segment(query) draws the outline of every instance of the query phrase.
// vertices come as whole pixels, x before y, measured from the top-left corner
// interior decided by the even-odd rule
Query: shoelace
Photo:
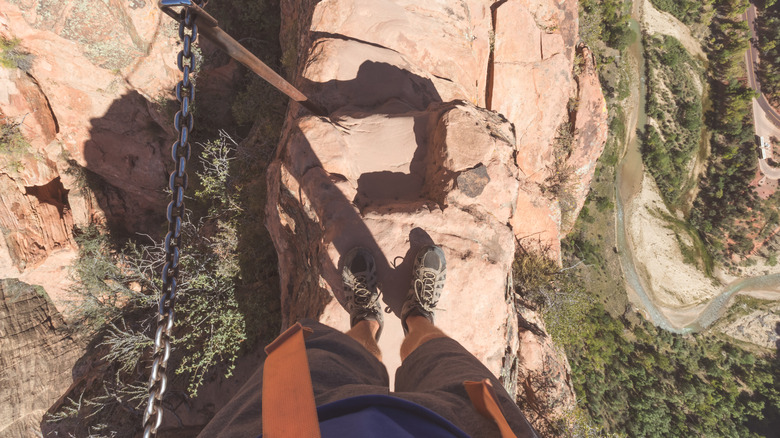
[[[425,311],[432,312],[436,306],[438,299],[435,292],[436,271],[425,269],[421,269],[422,279],[419,278],[415,279],[415,291],[420,305]]]
[[[355,304],[361,307],[368,307],[374,304],[380,295],[373,296],[372,292],[367,287],[367,278],[365,274],[354,274],[355,282],[353,300]]]

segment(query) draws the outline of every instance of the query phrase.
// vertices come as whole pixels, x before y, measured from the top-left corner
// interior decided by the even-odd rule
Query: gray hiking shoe
[[[408,333],[408,328],[406,322],[407,317],[417,315],[424,317],[433,323],[434,315],[433,313],[439,301],[446,277],[446,261],[444,251],[439,247],[432,244],[421,249],[416,256],[413,268],[413,280],[402,309],[401,318],[404,334]]]
[[[354,248],[345,256],[342,271],[342,278],[346,301],[347,310],[350,315],[350,326],[353,327],[362,320],[376,320],[380,326],[375,336],[378,341],[383,327],[383,314],[381,309],[380,294],[377,288],[376,266],[372,255],[366,248]]]

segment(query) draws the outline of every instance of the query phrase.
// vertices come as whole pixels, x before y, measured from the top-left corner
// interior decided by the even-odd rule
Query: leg
[[[385,367],[358,342],[351,337],[332,328],[312,320],[301,320],[304,326],[311,328],[313,332],[305,341],[315,400],[318,406],[334,401],[359,395],[378,394],[388,395],[389,378]],[[263,364],[258,369],[245,383],[235,396],[218,412],[199,436],[204,438],[217,436],[231,438],[256,437],[262,429],[262,394]]]
[[[378,322],[373,320],[361,320],[346,333],[346,334],[358,342],[375,357],[381,362],[382,358],[381,351],[376,340],[376,334],[378,331],[380,326]]]
[[[487,378],[493,385],[505,417],[518,437],[535,437],[534,432],[512,397],[504,390],[503,386],[484,365],[457,342],[447,336],[433,324],[433,314],[443,289],[446,276],[446,263],[443,251],[439,247],[432,246],[421,249],[415,260],[412,284],[402,311],[402,324],[407,335],[401,346],[402,365],[396,371],[396,396],[421,404],[445,417],[473,437],[498,437],[498,430],[494,423],[481,415],[475,410],[463,385],[464,381],[480,381]]]
[[[456,341],[447,336],[430,338],[427,342],[420,343],[417,348],[410,352],[396,372],[394,395],[423,405],[445,417],[473,437],[492,437],[499,436],[497,428],[493,422],[479,414],[474,408],[462,382],[489,379],[494,387],[501,409],[510,426],[519,438],[536,437],[535,433],[518,407],[513,396],[507,393],[503,386],[493,374],[475,357]],[[409,320],[410,336],[413,323]]]
[[[435,326],[427,319],[421,316],[409,316],[406,321],[409,331],[401,346],[401,360],[403,361],[415,350],[421,345],[426,342],[433,339],[448,337],[442,331]]]

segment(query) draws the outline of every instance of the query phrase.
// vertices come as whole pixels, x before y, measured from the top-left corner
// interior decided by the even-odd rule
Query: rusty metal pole
[[[160,0],[159,7],[169,16],[178,19],[177,15],[170,7],[179,6],[190,8],[199,17],[198,28],[199,32],[237,61],[244,65],[277,89],[316,115],[327,116],[327,111],[312,101],[250,52],[242,45],[221,29],[214,18],[190,0]]]

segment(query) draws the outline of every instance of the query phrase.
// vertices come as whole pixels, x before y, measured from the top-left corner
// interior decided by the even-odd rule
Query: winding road
[[[616,195],[615,224],[617,252],[624,278],[629,299],[654,324],[662,329],[676,333],[689,333],[703,330],[719,319],[733,302],[732,297],[737,294],[761,295],[765,299],[780,299],[780,273],[740,278],[722,278],[724,285],[716,288],[712,298],[675,307],[665,307],[657,302],[649,278],[648,266],[637,259],[630,223],[636,219],[636,210],[631,207],[637,203],[642,189],[642,182],[645,174],[636,133],[636,126],[644,126],[646,119],[644,110],[646,88],[642,83],[645,73],[642,39],[638,38],[629,46],[628,55],[635,70],[632,76],[632,102],[627,111],[627,131],[615,182]],[[643,17],[642,5],[652,9],[651,3],[635,1],[632,10],[631,26],[637,34],[641,33]],[[754,115],[761,115],[769,126],[773,126],[766,117],[754,98]],[[690,283],[678,282],[667,287],[684,289],[691,287]],[[651,244],[652,252],[660,247]]]
[[[770,105],[765,96],[761,91],[760,85],[757,79],[755,71],[756,66],[759,60],[758,51],[754,43],[751,43],[746,52],[746,67],[749,85],[758,93],[758,97],[753,99],[753,106],[754,124],[756,135],[766,138],[775,137],[780,139],[780,114]],[[767,177],[771,179],[780,179],[780,168],[775,168],[769,165],[766,160],[759,159],[759,167],[762,173]],[[745,13],[745,18],[748,22],[751,33],[751,41],[756,41],[756,31],[755,27],[756,11],[755,7],[752,3]]]

